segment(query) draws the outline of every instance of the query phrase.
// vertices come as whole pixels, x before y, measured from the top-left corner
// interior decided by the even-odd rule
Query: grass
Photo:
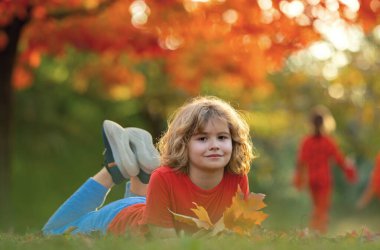
[[[367,241],[361,236],[353,237],[349,236],[339,237],[317,237],[313,236],[307,237],[300,237],[294,234],[266,232],[259,236],[254,238],[242,237],[234,235],[204,239],[196,239],[189,237],[185,237],[167,240],[148,240],[140,238],[118,237],[108,236],[104,237],[96,236],[71,236],[67,235],[50,237],[44,237],[38,234],[27,234],[23,235],[7,234],[0,234],[0,249],[10,249],[14,250],[21,249],[84,249],[132,249],[136,250],[145,249],[153,250],[166,249],[197,250],[206,249],[210,250],[239,249],[263,249],[267,250],[276,249],[276,250],[289,249],[295,250],[300,249],[306,249],[311,250],[318,249],[332,249],[336,250],[343,249],[379,249],[380,245],[380,240]]]

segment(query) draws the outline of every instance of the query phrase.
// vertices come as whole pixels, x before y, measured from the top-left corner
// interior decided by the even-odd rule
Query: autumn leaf
[[[223,216],[214,224],[211,234],[211,236],[215,236],[222,232],[226,230],[224,223],[224,218]]]
[[[201,221],[205,223],[211,227],[213,225],[205,208],[201,206],[199,206],[195,203],[193,201],[193,204],[197,207],[192,209],[191,209],[197,216],[199,219]]]
[[[194,217],[182,215],[174,212],[169,209],[170,212],[174,215],[174,219],[180,222],[182,222],[190,225],[194,225],[201,229],[205,229],[207,230],[214,226],[211,222],[207,212],[202,206],[198,206],[196,203],[192,203],[195,204],[196,208],[191,209],[196,215],[199,218],[194,218]]]
[[[259,225],[269,216],[261,211],[257,211],[267,206],[263,201],[266,195],[251,193],[245,199],[241,192],[237,192],[234,198],[231,207],[227,208],[223,215],[224,219],[224,223],[226,228],[238,234],[250,234],[250,232],[254,226]]]
[[[350,241],[358,241],[356,240],[365,241],[376,241],[380,239],[380,233],[373,232],[368,229],[369,228],[364,227],[358,230],[353,230],[344,234],[343,236],[337,238],[344,239]]]
[[[174,216],[174,220],[198,227],[200,230],[196,233],[196,237],[205,236],[215,236],[225,232],[230,232],[242,235],[250,235],[254,227],[260,225],[269,216],[262,211],[257,211],[267,206],[263,201],[266,195],[252,193],[246,196],[239,190],[233,198],[231,206],[225,210],[222,217],[213,225],[205,208],[194,203],[196,207],[191,209],[198,218],[179,214],[169,210]]]

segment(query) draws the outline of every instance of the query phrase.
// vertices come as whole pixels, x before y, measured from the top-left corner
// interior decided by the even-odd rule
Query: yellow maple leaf
[[[194,225],[198,227],[198,228],[202,228],[208,230],[213,227],[213,225],[205,208],[193,202],[193,204],[197,207],[191,209],[195,214],[198,218],[196,218],[189,216],[182,215],[174,212],[169,209],[169,210],[174,216],[176,220],[190,225]]]
[[[192,203],[197,207],[191,209],[202,222],[204,222],[210,226],[210,227],[213,226],[213,225],[209,217],[208,213],[204,207],[200,206],[194,202]]]
[[[214,224],[210,220],[208,213],[205,208],[195,203],[193,203],[196,207],[191,209],[198,218],[179,214],[169,210],[173,215],[175,220],[191,225],[196,226],[200,229],[199,235],[215,236],[225,231],[233,232],[242,235],[250,235],[252,230],[255,226],[259,225],[269,216],[261,211],[257,211],[267,206],[266,205],[263,200],[266,195],[252,193],[246,196],[245,197],[239,189],[235,196],[233,197],[231,206],[225,210],[222,217]]]
[[[265,207],[266,207],[266,205],[263,200],[265,197],[265,195],[263,194],[250,193],[248,196],[247,201],[247,208],[251,209],[252,210],[259,210]]]
[[[232,203],[230,207],[226,209],[223,215],[225,227],[230,230],[236,233],[241,234],[250,234],[250,232],[255,225],[259,225],[269,216],[261,211],[257,211],[267,206],[263,201],[266,195],[252,193],[245,197],[239,190],[234,197]]]

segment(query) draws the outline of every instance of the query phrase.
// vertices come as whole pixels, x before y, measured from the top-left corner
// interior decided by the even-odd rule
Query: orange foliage
[[[361,7],[359,19],[359,22],[365,31],[368,32],[376,25],[380,23],[380,1],[376,0],[361,0]]]
[[[203,81],[214,82],[216,86],[227,85],[238,88],[270,86],[266,79],[267,73],[280,69],[285,59],[289,54],[306,46],[320,37],[312,27],[317,18],[315,10],[327,11],[350,22],[359,22],[367,32],[379,22],[380,3],[376,0],[361,0],[356,19],[349,16],[345,1],[340,1],[337,11],[328,8],[329,1],[323,0],[316,4],[310,4],[310,1],[302,1],[304,5],[303,22],[294,17],[288,17],[280,5],[288,1],[271,1],[273,6],[261,7],[258,1],[245,0],[223,1],[212,0],[204,2],[197,2],[189,0],[165,0],[155,1],[111,0],[24,0],[15,1],[5,0],[0,2],[0,27],[5,27],[15,18],[22,19],[28,17],[32,19],[22,37],[23,44],[21,57],[27,57],[31,67],[37,67],[39,59],[35,51],[56,55],[63,54],[67,45],[86,51],[95,51],[101,55],[110,53],[116,56],[123,54],[136,58],[136,64],[140,60],[160,58],[165,62],[166,70],[174,85],[190,92],[197,93]],[[103,71],[106,79],[115,72],[117,78],[123,75],[118,67],[108,72]],[[0,49],[8,44],[4,33],[0,33]],[[104,10],[96,12],[103,4],[108,4]],[[133,12],[132,6],[137,5],[140,12]],[[118,80],[113,82],[126,83]],[[60,16],[59,20],[53,17]],[[137,13],[140,19],[136,18]]]
[[[18,89],[24,89],[28,87],[32,84],[32,78],[33,80],[32,73],[24,67],[22,66],[17,66],[14,70],[12,82],[13,82],[15,88]]]
[[[106,93],[108,93],[112,98],[120,100],[142,95],[145,90],[145,78],[141,73],[131,70],[131,66],[126,64],[121,64],[118,59],[111,55],[112,56],[106,54],[98,60],[91,63],[82,68],[77,69],[77,77],[73,84],[75,89],[79,92],[85,92],[88,88],[89,84],[94,81],[99,81],[107,84],[104,87]]]

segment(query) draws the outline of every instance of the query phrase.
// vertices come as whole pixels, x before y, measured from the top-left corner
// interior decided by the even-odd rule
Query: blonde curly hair
[[[253,147],[249,133],[249,126],[241,114],[225,101],[213,96],[200,96],[192,99],[176,110],[169,119],[167,130],[160,139],[158,143],[158,147],[161,157],[161,164],[174,168],[185,173],[189,173],[188,143],[192,135],[202,130],[211,119],[219,119],[227,122],[231,135],[233,148],[231,158],[226,167],[227,171],[240,175],[249,173],[250,165],[254,157],[253,152]]]

